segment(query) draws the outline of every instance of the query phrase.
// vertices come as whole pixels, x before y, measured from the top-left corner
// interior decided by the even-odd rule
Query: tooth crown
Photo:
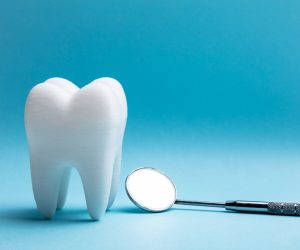
[[[29,148],[33,190],[38,209],[46,218],[51,218],[57,208],[62,208],[65,202],[71,166],[76,168],[81,176],[84,188],[88,210],[93,219],[100,219],[106,209],[111,206],[116,195],[120,170],[122,143],[127,117],[127,107],[126,98],[122,87],[119,82],[111,78],[102,78],[95,80],[81,89],[67,80],[60,78],[51,78],[43,83],[36,85],[31,91],[27,99],[25,111],[25,125]]]

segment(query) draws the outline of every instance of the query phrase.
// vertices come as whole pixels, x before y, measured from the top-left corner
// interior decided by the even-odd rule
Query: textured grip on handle
[[[272,214],[285,215],[293,215],[300,216],[300,203],[294,203],[276,202],[269,202],[268,205],[268,213]]]

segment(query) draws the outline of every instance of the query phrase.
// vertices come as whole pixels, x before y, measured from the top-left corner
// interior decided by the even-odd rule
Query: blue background
[[[80,249],[84,248],[115,249],[300,249],[299,231],[300,218],[262,215],[229,213],[218,210],[176,206],[166,213],[154,214],[143,213],[132,205],[126,196],[123,186],[126,175],[137,166],[150,166],[160,168],[175,180],[180,198],[211,200],[241,199],[287,201],[300,201],[299,188],[300,166],[299,144],[300,104],[300,1],[254,0],[250,1],[216,0],[173,1],[169,0],[153,1],[144,0],[120,1],[87,0],[35,1],[12,0],[0,2],[0,215],[0,249]],[[51,221],[43,221],[36,209],[31,188],[29,162],[23,120],[23,112],[27,94],[34,85],[54,76],[65,77],[82,87],[97,77],[110,76],[119,80],[123,85],[128,99],[129,115],[124,144],[124,152],[120,190],[114,205],[101,222],[91,222],[86,210],[82,188],[78,175],[74,170],[66,207]]]

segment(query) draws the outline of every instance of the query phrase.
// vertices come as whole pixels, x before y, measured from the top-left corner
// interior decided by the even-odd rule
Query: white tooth
[[[93,219],[98,220],[112,204],[116,195],[119,179],[123,136],[127,118],[127,106],[125,94],[119,82],[111,78],[99,78],[81,89],[67,80],[60,78],[52,78],[43,83],[39,84],[32,89],[27,99],[25,111],[25,124],[30,154],[30,160],[33,190],[38,209],[47,218],[54,216],[55,210],[63,207],[66,199],[67,191],[71,168],[73,167],[77,169],[82,179],[88,211]]]
[[[121,135],[120,134],[118,145],[119,143],[118,150],[114,163],[114,169],[112,179],[110,194],[108,205],[107,209],[109,209],[112,205],[116,196],[119,182],[121,162],[122,148],[122,135],[124,134],[125,124],[121,127],[124,128],[119,131]],[[101,77],[101,81],[112,89],[117,96],[121,104],[122,112],[123,116],[124,114],[123,120],[126,124],[127,114],[127,104],[125,94],[119,82],[114,79],[106,77],[102,78]]]

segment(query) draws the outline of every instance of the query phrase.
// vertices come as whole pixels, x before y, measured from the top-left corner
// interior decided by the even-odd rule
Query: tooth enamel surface
[[[38,209],[46,218],[50,218],[54,215],[55,210],[63,208],[66,198],[71,168],[76,168],[81,176],[88,210],[91,217],[96,220],[100,219],[104,213],[112,204],[117,192],[120,170],[123,136],[127,118],[127,107],[126,98],[122,87],[119,82],[111,78],[100,78],[80,89],[70,81],[60,78],[52,78],[35,86],[28,95],[25,110],[25,124],[30,156],[30,161],[33,191]]]

